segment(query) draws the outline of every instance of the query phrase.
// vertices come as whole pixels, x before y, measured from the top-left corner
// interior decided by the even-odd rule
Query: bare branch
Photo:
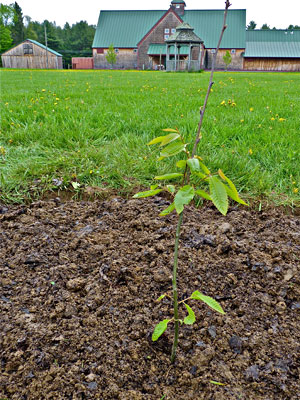
[[[192,153],[192,158],[195,156],[197,149],[198,144],[201,138],[201,130],[204,116],[209,97],[212,87],[214,83],[213,78],[215,67],[217,56],[223,36],[225,31],[227,27],[226,22],[227,18],[228,10],[231,5],[230,1],[226,0],[225,5],[224,17],[223,24],[216,51],[213,57],[210,78],[209,83],[205,99],[204,104],[200,109],[200,118],[196,137]]]

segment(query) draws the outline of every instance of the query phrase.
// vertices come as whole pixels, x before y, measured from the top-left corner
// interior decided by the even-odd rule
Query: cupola
[[[185,11],[186,4],[185,1],[181,0],[172,0],[171,3],[170,8],[174,10],[179,16],[183,16]]]

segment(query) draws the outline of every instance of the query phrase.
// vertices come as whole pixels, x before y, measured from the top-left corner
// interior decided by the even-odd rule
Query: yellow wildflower
[[[276,118],[272,117],[271,120],[274,121],[275,119]]]
[[[297,188],[293,188],[293,191],[295,194],[298,193],[299,189]]]
[[[252,106],[249,111],[252,112],[254,111],[254,108]]]
[[[92,174],[93,174],[93,170],[90,170],[89,173]]]
[[[244,119],[241,119],[240,122],[243,123],[244,121]]]
[[[252,149],[250,148],[248,152],[250,156],[251,155],[253,154],[253,153]]]
[[[236,106],[236,103],[234,102],[232,102],[231,106],[234,107]]]
[[[224,99],[220,104],[223,105],[227,104],[226,103]]]
[[[282,122],[286,120],[287,119],[281,118],[279,118],[279,122]]]

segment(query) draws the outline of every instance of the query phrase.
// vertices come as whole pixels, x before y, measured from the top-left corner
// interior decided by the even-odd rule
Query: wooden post
[[[47,38],[46,26],[44,23],[45,42],[46,48],[46,69],[48,69],[48,53]]]

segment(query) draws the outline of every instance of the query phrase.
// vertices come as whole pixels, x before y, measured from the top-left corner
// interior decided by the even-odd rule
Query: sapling
[[[192,325],[195,321],[195,314],[190,304],[191,300],[199,300],[205,303],[211,308],[219,313],[224,314],[224,310],[218,302],[211,297],[205,295],[197,290],[192,293],[190,297],[178,302],[177,276],[179,241],[185,206],[191,203],[196,196],[212,202],[223,215],[226,215],[228,210],[228,197],[241,204],[247,204],[240,198],[235,186],[231,180],[219,169],[217,173],[212,173],[204,163],[201,157],[196,154],[198,144],[201,139],[201,130],[203,119],[211,89],[213,85],[213,76],[216,58],[226,26],[227,11],[231,4],[226,0],[223,26],[216,51],[213,59],[210,79],[203,107],[200,108],[200,118],[194,144],[192,148],[185,140],[178,129],[162,129],[166,134],[155,138],[147,145],[159,145],[160,151],[159,161],[182,153],[185,156],[175,164],[179,171],[153,177],[155,180],[163,182],[162,186],[158,184],[151,186],[149,190],[135,194],[133,198],[143,198],[157,195],[163,191],[167,191],[171,194],[173,201],[167,208],[160,213],[160,216],[166,216],[175,210],[178,215],[178,220],[175,238],[173,271],[172,284],[174,313],[172,318],[163,320],[156,325],[151,340],[156,341],[166,330],[169,323],[174,322],[174,337],[171,356],[171,362],[173,363],[175,359],[178,342],[179,328],[180,324]],[[179,304],[185,307],[187,314],[184,319],[179,319]],[[157,301],[161,301],[164,297],[169,296],[167,293],[161,295]],[[173,184],[165,184],[169,181],[178,181],[182,182]],[[208,185],[209,192],[202,189],[203,185]]]

